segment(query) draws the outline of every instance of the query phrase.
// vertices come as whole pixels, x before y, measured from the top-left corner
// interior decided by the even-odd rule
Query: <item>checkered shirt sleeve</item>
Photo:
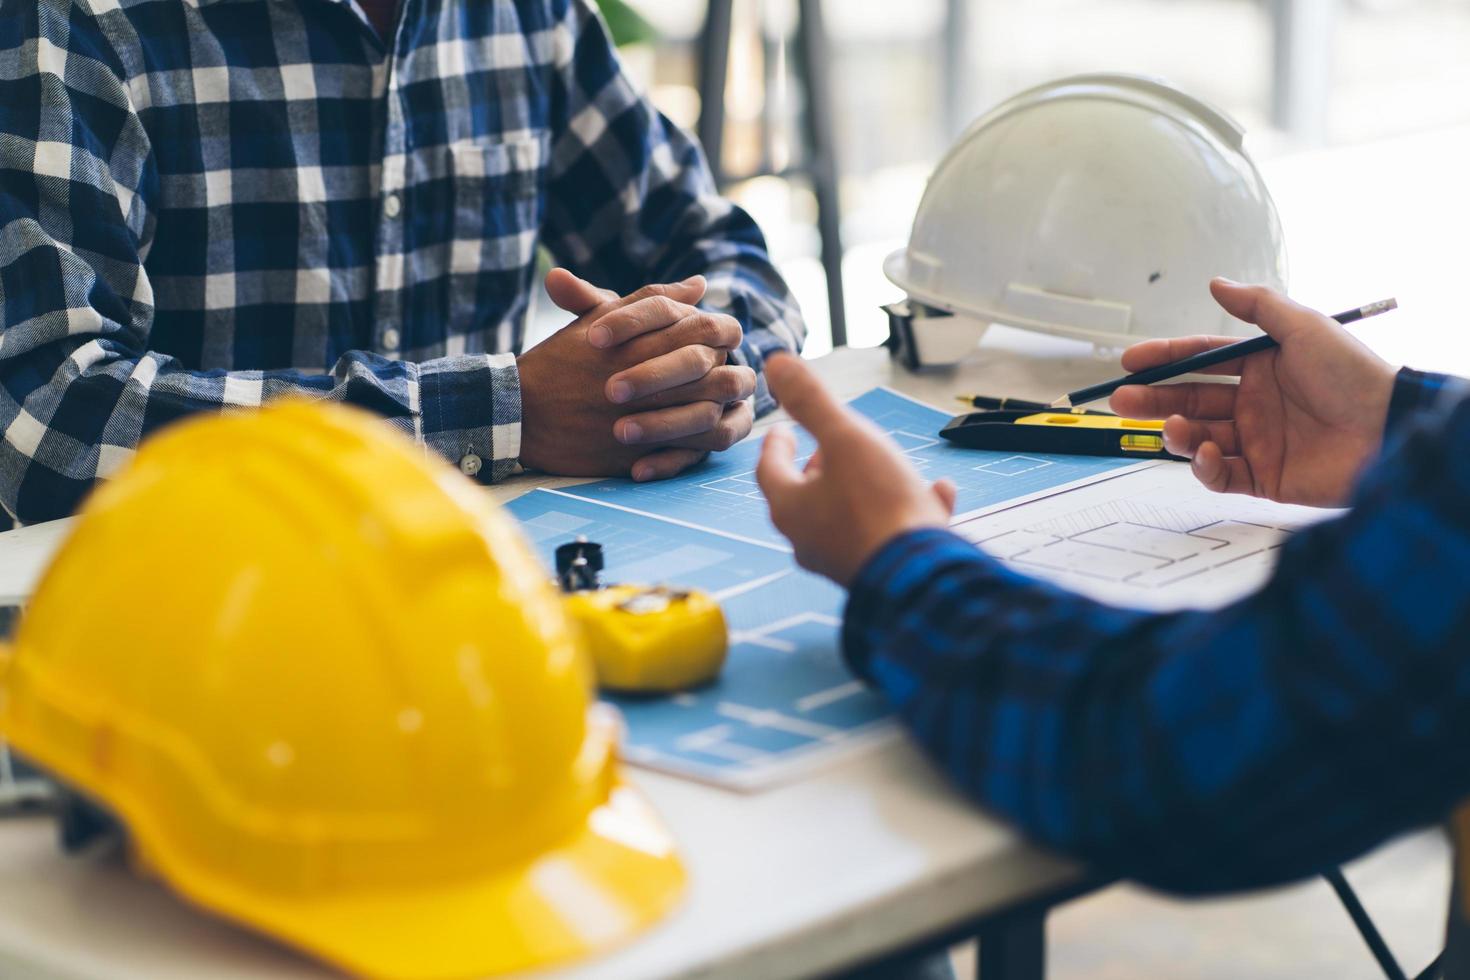
[[[1470,794],[1470,585],[1470,406],[1465,385],[1440,378],[1433,406],[1421,400],[1362,479],[1346,515],[1292,535],[1267,586],[1227,609],[1158,615],[1107,606],[1012,572],[949,531],[922,531],[893,540],[865,569],[853,587],[844,625],[845,652],[855,670],[886,692],[921,743],[964,791],[1032,837],[1113,873],[1185,893],[1260,887],[1318,873],[1408,829],[1435,822]]]
[[[296,395],[362,406],[486,483],[514,471],[520,442],[519,352],[540,243],[577,273],[620,291],[703,272],[712,282],[707,305],[740,318],[747,338],[735,359],[759,368],[766,350],[801,346],[801,319],[750,218],[718,196],[698,148],[633,90],[587,0],[405,0],[395,34],[380,40],[353,6],[330,0],[251,5],[212,0],[50,0],[7,7],[0,19],[0,509],[26,523],[70,514],[94,482],[118,470],[152,431],[177,419]]]

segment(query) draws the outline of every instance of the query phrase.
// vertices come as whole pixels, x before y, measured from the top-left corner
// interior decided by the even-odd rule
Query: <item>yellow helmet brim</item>
[[[183,897],[211,911],[263,931],[279,941],[355,975],[393,980],[441,980],[499,975],[545,967],[615,948],[663,917],[683,893],[686,878],[671,837],[638,791],[620,782],[576,835],[522,867],[485,880],[460,882],[450,887],[303,898],[275,893],[257,893],[211,877],[144,846],[146,863],[161,873]]]

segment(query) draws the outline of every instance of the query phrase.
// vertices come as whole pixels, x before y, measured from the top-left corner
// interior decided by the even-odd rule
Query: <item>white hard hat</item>
[[[954,315],[934,327],[953,335],[931,347],[926,363],[957,360],[976,340],[973,329],[962,339],[955,318],[983,327],[995,322],[1119,346],[1144,338],[1209,333],[1246,336],[1256,331],[1223,313],[1207,292],[1208,279],[1218,275],[1285,288],[1285,245],[1274,203],[1243,145],[1243,130],[1222,112],[1159,81],[1126,75],[1075,76],[1033,88],[1001,104],[974,123],[936,168],[917,212],[908,246],[888,257],[884,272],[917,305]]]

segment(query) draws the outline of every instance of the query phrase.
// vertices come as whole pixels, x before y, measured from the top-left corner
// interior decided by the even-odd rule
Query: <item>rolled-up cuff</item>
[[[521,400],[518,368],[513,354],[495,355],[463,355],[430,360],[419,365],[420,434],[424,444],[448,460],[468,476],[482,483],[494,483],[518,471],[519,465],[521,427]]]

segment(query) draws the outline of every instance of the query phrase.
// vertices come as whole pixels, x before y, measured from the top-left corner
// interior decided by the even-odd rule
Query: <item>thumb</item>
[[[708,280],[702,275],[696,274],[678,283],[671,284],[668,295],[678,301],[691,305],[696,305],[705,298],[708,288]]]
[[[942,478],[932,485],[933,491],[950,516],[953,516],[957,499],[957,486],[950,478]]]
[[[1279,342],[1284,342],[1291,334],[1327,318],[1296,303],[1278,291],[1266,286],[1241,284],[1225,278],[1216,278],[1209,283],[1212,295],[1222,308],[1236,318],[1259,326],[1264,332]]]
[[[662,296],[679,303],[695,305],[703,299],[707,290],[707,281],[703,275],[695,275],[681,281],[672,283],[651,283],[628,295],[625,303],[630,304],[654,297]]]
[[[599,289],[566,269],[558,267],[551,270],[546,277],[545,284],[548,295],[559,308],[580,317],[603,304],[618,299],[617,295],[611,291]]]

